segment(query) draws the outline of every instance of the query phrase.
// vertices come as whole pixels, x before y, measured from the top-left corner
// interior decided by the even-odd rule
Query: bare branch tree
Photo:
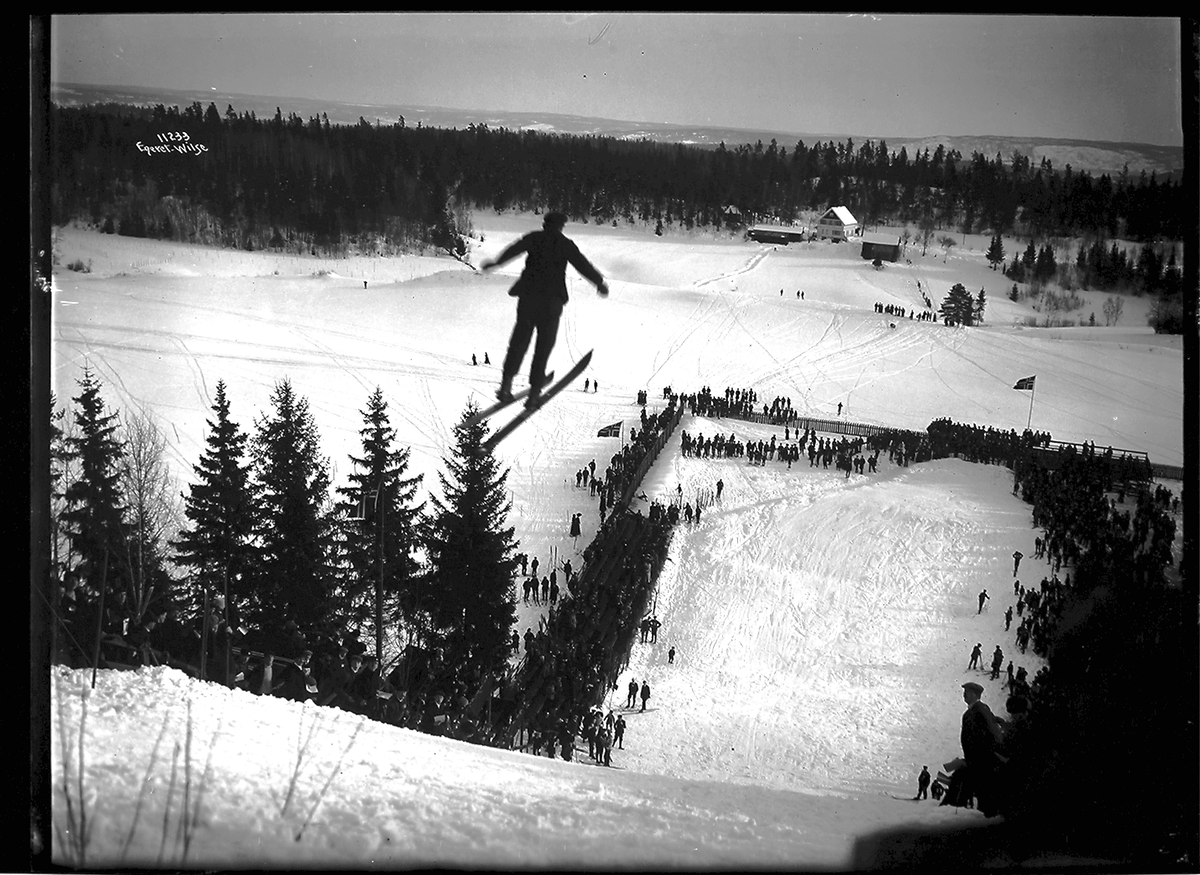
[[[127,415],[123,424],[126,452],[126,466],[122,473],[122,486],[128,505],[130,534],[125,540],[128,549],[130,614],[133,619],[140,622],[155,593],[152,562],[163,560],[165,544],[179,532],[183,518],[178,489],[166,463],[167,442],[162,431],[149,413],[143,409]]]
[[[951,249],[957,244],[953,236],[945,235],[939,238],[939,243],[944,251],[943,261],[945,262]]]
[[[71,567],[71,541],[59,523],[67,507],[64,495],[80,477],[80,464],[70,448],[80,436],[77,421],[60,407],[52,413],[52,427],[60,428],[60,433],[51,439],[51,466],[52,490],[50,498],[52,527],[54,542],[52,548],[52,560],[59,571]]]
[[[934,235],[934,224],[931,216],[925,216],[919,221],[917,239],[922,245],[922,256],[926,255],[928,246]]]
[[[1116,325],[1121,315],[1123,308],[1123,299],[1116,296],[1109,296],[1104,302],[1102,307],[1105,319],[1106,326]]]

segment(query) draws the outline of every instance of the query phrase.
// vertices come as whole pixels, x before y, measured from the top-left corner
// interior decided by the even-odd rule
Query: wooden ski
[[[548,386],[539,396],[536,403],[532,405],[528,405],[510,421],[500,428],[485,440],[482,446],[485,451],[490,451],[572,382],[580,376],[589,364],[592,356],[592,351],[588,351],[567,373],[563,378]]]

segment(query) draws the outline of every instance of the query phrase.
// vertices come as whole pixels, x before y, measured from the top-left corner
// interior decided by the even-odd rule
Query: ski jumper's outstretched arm
[[[527,251],[529,234],[522,237],[507,247],[498,255],[493,259],[481,263],[481,269],[485,270],[502,265],[515,258],[522,253]]]
[[[596,286],[597,290],[602,296],[608,294],[608,287],[602,275],[579,250],[572,242],[568,252],[568,261],[582,275]]]

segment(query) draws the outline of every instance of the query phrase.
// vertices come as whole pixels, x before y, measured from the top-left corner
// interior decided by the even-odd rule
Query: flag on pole
[[[597,434],[598,437],[607,437],[620,436],[623,424],[623,420],[617,422],[600,429]]]
[[[1034,390],[1035,375],[1025,378],[1016,381],[1018,382],[1012,387],[1017,390]]]

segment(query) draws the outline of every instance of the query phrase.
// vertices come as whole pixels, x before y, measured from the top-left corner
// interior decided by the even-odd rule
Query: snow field
[[[191,681],[170,669],[103,673],[89,701],[85,740],[86,776],[96,814],[91,852],[113,864],[179,862],[174,819],[183,801],[178,784],[168,793],[173,744],[185,745],[191,701],[193,786],[212,757],[189,861],[202,865],[666,866],[693,865],[844,866],[856,835],[901,823],[968,822],[975,813],[895,801],[915,792],[916,773],[957,755],[962,681],[980,680],[992,709],[1003,714],[1002,685],[964,667],[976,640],[1036,672],[1037,660],[1019,656],[1001,618],[1012,594],[1011,552],[1034,555],[1028,507],[1012,496],[1009,471],[950,459],[899,469],[882,456],[879,474],[862,476],[792,464],[682,458],[678,431],[642,485],[649,496],[667,502],[681,484],[686,500],[724,480],[724,499],[675,537],[654,605],[663,624],[656,645],[636,644],[611,703],[621,704],[629,678],[648,679],[653,692],[647,713],[634,712],[613,769],[486,749]],[[567,226],[585,253],[611,279],[612,295],[603,301],[575,274],[551,367],[561,371],[592,347],[597,392],[571,387],[500,446],[520,549],[541,560],[574,558],[597,530],[596,503],[573,477],[592,458],[601,473],[621,442],[594,433],[617,419],[637,428],[636,391],[647,389],[652,410],[662,409],[661,389],[755,388],[761,404],[786,395],[801,414],[832,418],[839,400],[848,419],[923,430],[936,417],[1021,430],[1030,396],[1010,388],[1018,377],[1039,374],[1033,425],[1059,438],[1148,451],[1154,461],[1182,460],[1182,363],[1179,348],[1140,329],[1012,329],[1019,307],[994,294],[982,329],[959,330],[874,314],[874,301],[920,308],[915,279],[934,284],[935,304],[952,281],[1003,286],[975,252],[874,271],[845,245],[772,246]],[[398,439],[432,492],[467,398],[485,404],[494,392],[514,310],[506,291],[519,263],[486,277],[448,259],[324,259],[216,251],[66,230],[59,245],[63,261],[93,258],[93,274],[55,274],[51,380],[61,406],[75,395],[85,362],[99,376],[110,410],[147,409],[159,419],[181,485],[203,451],[214,386],[224,378],[234,418],[248,433],[284,376],[309,403],[338,486],[344,482],[369,393],[381,386]],[[79,709],[76,690],[91,674],[54,671],[68,719],[55,726],[51,766],[60,775]],[[487,240],[470,257],[478,263],[538,224],[534,218],[481,217]],[[782,428],[684,416],[682,430],[782,440]],[[536,625],[544,608],[518,603],[517,632]],[[573,544],[566,531],[578,511],[584,534]],[[1026,558],[1027,587],[1047,568]],[[975,595],[986,586],[993,599],[980,615]],[[66,797],[57,788],[54,814],[61,819]]]

